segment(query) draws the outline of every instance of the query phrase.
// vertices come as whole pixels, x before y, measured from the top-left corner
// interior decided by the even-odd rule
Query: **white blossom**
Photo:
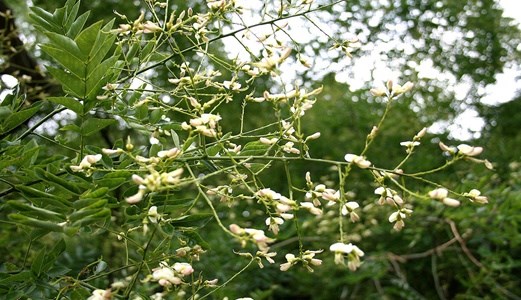
[[[476,156],[482,153],[483,149],[482,147],[476,147],[470,146],[466,144],[461,144],[457,146],[458,152],[461,153],[466,156]]]
[[[371,166],[371,162],[365,159],[364,157],[353,154],[346,154],[345,157],[344,157],[347,162],[354,163],[359,167],[363,169]]]

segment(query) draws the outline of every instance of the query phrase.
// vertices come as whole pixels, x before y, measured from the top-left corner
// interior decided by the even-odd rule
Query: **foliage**
[[[174,11],[167,3],[146,1],[147,11],[133,17],[118,13],[116,19],[89,21],[90,12],[80,10],[80,3],[70,0],[51,13],[35,5],[30,14],[33,26],[45,37],[40,49],[50,61],[45,68],[63,91],[28,105],[22,80],[11,86],[3,76],[2,85],[7,92],[0,104],[0,184],[3,262],[0,266],[0,291],[6,298],[71,299],[198,299],[231,297],[320,299],[343,298],[461,298],[482,295],[516,298],[519,288],[513,275],[519,266],[517,230],[520,219],[510,213],[519,207],[518,165],[503,179],[483,171],[492,168],[490,161],[478,158],[484,148],[453,142],[432,142],[425,126],[438,118],[434,113],[416,119],[414,111],[421,104],[415,94],[443,94],[441,86],[416,92],[411,81],[401,85],[390,80],[368,91],[349,93],[329,75],[321,86],[316,80],[302,81],[285,77],[286,70],[300,67],[304,79],[314,70],[306,55],[307,45],[292,38],[292,21],[302,19],[321,30],[333,50],[348,58],[361,44],[354,38],[341,39],[325,32],[313,18],[346,6],[345,0],[322,5],[306,1],[263,4],[263,19],[254,24],[244,22],[245,10],[233,1],[210,1]],[[476,60],[495,58],[472,78],[478,84],[490,82],[486,73],[501,69],[502,44],[496,41]],[[219,49],[233,38],[243,48],[231,57]],[[452,59],[428,52],[440,67]],[[407,20],[406,1],[395,12]],[[452,69],[459,79],[471,72]],[[310,289],[320,280],[321,292]],[[55,129],[47,128],[61,114]],[[490,228],[502,228],[501,236]],[[461,6],[449,6],[460,13]]]

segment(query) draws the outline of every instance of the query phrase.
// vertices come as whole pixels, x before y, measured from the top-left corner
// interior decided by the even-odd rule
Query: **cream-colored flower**
[[[347,255],[348,261],[348,268],[354,272],[361,264],[360,257],[364,257],[364,252],[357,247],[357,246],[350,243],[348,244],[338,242],[331,245],[329,250],[335,253],[335,264],[345,264],[344,260]]]
[[[145,186],[141,185],[139,185],[138,191],[135,195],[128,197],[125,199],[127,203],[132,204],[134,204],[140,202],[143,198],[146,193],[147,189]]]
[[[161,215],[158,213],[157,206],[151,206],[148,211],[147,216],[149,218],[152,223],[156,223],[161,219]]]
[[[448,190],[444,188],[438,188],[434,190],[433,190],[428,193],[429,197],[434,199],[441,200],[444,198],[446,198],[448,195]]]
[[[460,205],[460,201],[452,198],[447,197],[442,199],[442,203],[448,206],[455,207],[459,206]]]
[[[152,33],[162,31],[162,28],[158,25],[157,24],[150,21],[146,21],[142,26],[143,33]]]
[[[353,154],[346,154],[344,158],[347,162],[354,163],[359,167],[363,169],[371,166],[371,162],[365,159],[364,157]]]
[[[193,267],[190,264],[186,263],[181,263],[177,262],[172,266],[176,273],[182,276],[186,276],[192,274],[194,271]]]
[[[179,277],[175,276],[174,270],[168,266],[169,265],[165,262],[161,262],[159,267],[152,270],[153,271],[152,276],[152,280],[157,281],[160,285],[165,286],[171,286],[172,284],[177,285],[181,284],[182,281]]]
[[[98,154],[94,155],[86,155],[82,160],[78,166],[70,166],[71,170],[74,172],[80,172],[86,169],[88,169],[94,164],[101,160],[102,156],[101,154]]]
[[[112,299],[112,294],[110,289],[105,290],[99,289],[95,289],[97,290],[94,290],[89,298],[86,299],[89,300],[108,300]]]
[[[181,150],[175,147],[174,148],[166,150],[159,151],[157,155],[158,157],[163,158],[175,158],[179,156],[182,152]]]
[[[301,202],[300,205],[303,208],[307,210],[311,213],[315,215],[320,215],[322,214],[322,210],[314,206],[314,204],[310,202]]]
[[[476,147],[470,146],[466,144],[461,144],[457,146],[458,152],[461,153],[466,156],[476,156],[482,153],[483,149],[482,147]]]
[[[475,202],[474,201],[481,204],[485,204],[488,203],[488,199],[486,196],[482,196],[480,191],[476,189],[472,189],[470,192],[462,194],[464,195],[462,196],[468,197],[471,201]]]
[[[263,137],[262,137],[258,140],[262,143],[266,145],[271,145],[275,144],[278,140],[277,138],[270,138],[270,139]]]
[[[285,255],[287,262],[280,265],[280,270],[283,271],[287,271],[288,269],[299,261],[299,259],[294,255],[290,253],[289,253]]]

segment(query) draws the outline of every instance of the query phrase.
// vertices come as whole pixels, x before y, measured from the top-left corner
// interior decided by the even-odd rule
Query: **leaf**
[[[40,107],[44,103],[40,102],[35,104],[29,108],[21,111],[16,112],[10,115],[4,120],[3,125],[4,125],[3,130],[0,134],[2,134],[7,133],[16,128],[30,118],[39,111]]]
[[[189,245],[196,246],[194,245],[198,245],[200,246],[204,249],[210,249],[210,245],[196,232],[198,231],[190,230],[186,230],[181,232],[182,235],[187,237],[190,241]]]
[[[104,21],[98,21],[88,27],[79,34],[74,40],[83,56],[86,60],[89,57],[96,41],[102,25]]]
[[[246,144],[241,151],[241,155],[246,156],[253,156],[264,155],[269,148],[271,146],[262,143],[259,141],[253,141]]]
[[[36,167],[35,169],[34,167],[35,174],[41,179],[55,185],[58,185],[67,191],[77,195],[81,193],[82,190],[73,182],[55,175],[40,168]]]
[[[61,131],[71,131],[79,133],[81,132],[81,130],[79,126],[75,124],[68,124],[58,129]]]
[[[101,30],[93,47],[93,51],[89,54],[89,65],[93,64],[95,66],[104,60],[103,59],[112,47],[116,38],[116,34],[112,33],[109,33],[114,23],[114,19],[105,24]]]
[[[87,55],[83,54],[81,50],[81,46],[80,46],[72,39],[66,36],[53,32],[44,32],[49,38],[54,46],[72,55],[81,61],[87,60]]]
[[[106,85],[111,78],[110,75],[111,75],[110,71],[115,65],[119,57],[113,56],[102,63],[95,68],[92,73],[87,76],[86,85],[85,97],[90,100],[95,100],[100,91],[102,87]]]
[[[213,218],[213,215],[208,213],[204,213],[200,214],[196,214],[184,216],[174,219],[169,222],[172,226],[179,227],[202,227],[207,223]]]
[[[76,226],[81,227],[89,225],[96,222],[110,218],[111,214],[111,210],[108,208],[104,208],[104,209],[95,214],[90,215],[80,220],[73,223],[73,226]]]
[[[17,200],[10,200],[6,203],[12,207],[23,213],[24,215],[33,216],[43,220],[62,222],[66,219],[64,215],[53,211],[33,206],[23,203]]]
[[[174,143],[174,146],[179,149],[181,148],[180,145],[180,140],[178,135],[172,128],[170,131],[172,139]]]
[[[43,51],[50,56],[65,68],[75,75],[79,78],[85,78],[85,66],[83,60],[82,60],[67,52],[55,47],[54,45],[45,44],[40,46]]]
[[[66,28],[69,28],[66,34],[71,38],[73,39],[77,37],[78,33],[82,30],[90,14],[90,11],[88,11],[84,13],[73,22],[71,26]]]
[[[33,7],[30,7],[31,12],[29,15],[32,21],[41,27],[42,27],[43,31],[48,30],[46,31],[56,32],[60,31],[60,26],[54,23],[54,18],[52,14],[39,7],[35,6],[31,6]]]
[[[71,271],[72,269],[69,268],[65,266],[53,266],[52,268],[48,270],[46,274],[50,277],[53,278],[61,277],[65,275]]]
[[[23,185],[17,185],[16,184],[15,189],[30,197],[38,197],[54,199],[59,199],[58,197],[52,194],[47,193],[31,187]]]
[[[63,232],[63,227],[55,223],[48,221],[44,221],[32,218],[19,214],[14,213],[8,215],[8,218],[13,221],[21,224],[24,225],[41,229],[44,229],[50,231],[59,232]]]
[[[69,97],[49,97],[46,99],[54,103],[62,105],[78,114],[83,114],[83,105],[77,100],[73,98]]]
[[[63,86],[65,91],[71,93],[75,96],[82,99],[85,98],[85,82],[81,79],[75,75],[67,72],[63,70],[48,66],[47,65],[47,69],[51,75],[57,79]]]
[[[63,17],[63,21],[62,24],[64,28],[70,28],[76,18],[77,14],[79,10],[80,2],[76,2],[76,0],[68,0],[65,5],[66,9],[66,14],[64,19]]]
[[[85,136],[89,136],[93,134],[110,125],[117,123],[117,121],[113,119],[112,119],[111,119],[89,118],[91,119],[88,119],[82,124],[80,133]]]
[[[14,282],[29,282],[33,276],[31,272],[32,271],[26,270],[16,274],[10,275],[8,277],[1,280],[0,281],[0,285],[7,285]]]
[[[108,193],[109,189],[105,187],[101,187],[103,188],[99,188],[93,191],[87,191],[80,196],[81,199],[93,198],[97,198],[105,196]],[[126,175],[126,173],[124,177],[128,177]]]
[[[48,254],[49,254],[48,257],[54,260],[65,251],[66,247],[66,243],[65,243],[64,239],[60,239],[60,241],[56,243],[55,244],[53,248]]]

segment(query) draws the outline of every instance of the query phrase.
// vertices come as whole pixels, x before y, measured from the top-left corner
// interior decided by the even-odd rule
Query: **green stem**
[[[154,227],[154,230],[153,230],[149,239],[143,251],[142,259],[136,271],[133,276],[131,281],[124,294],[124,299],[129,299],[130,294],[144,265],[146,262],[146,256],[150,245],[157,229],[157,227]]]

